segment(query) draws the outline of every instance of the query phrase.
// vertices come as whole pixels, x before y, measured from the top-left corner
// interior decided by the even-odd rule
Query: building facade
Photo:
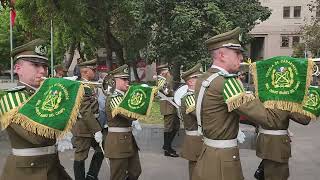
[[[262,6],[270,7],[272,13],[270,17],[265,21],[255,26],[255,27],[250,33],[254,38],[254,39],[249,46],[249,54],[251,59],[255,60],[266,59],[275,56],[291,56],[293,52],[294,45],[303,41],[301,37],[299,32],[302,26],[311,21],[312,17],[320,17],[320,13],[317,11],[310,12],[308,4],[312,3],[312,0],[260,0]]]

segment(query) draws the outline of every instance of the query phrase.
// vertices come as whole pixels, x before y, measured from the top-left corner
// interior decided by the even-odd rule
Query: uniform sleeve
[[[98,112],[98,108],[96,107],[97,103],[95,99],[91,97],[86,96],[84,98],[80,108],[80,113],[82,117],[81,119],[88,128],[91,133],[93,134],[97,132],[102,130],[100,124],[97,119],[96,115]],[[94,112],[95,111],[97,112]]]
[[[290,113],[289,118],[294,121],[300,124],[304,125],[308,125],[310,123],[311,119],[310,117],[303,115],[299,113],[293,112],[294,113]]]
[[[20,125],[13,123],[11,123],[10,126],[10,128],[12,128],[14,132],[18,134],[21,137],[27,141],[33,144],[38,145],[46,144],[50,141],[54,141],[54,139],[49,139],[35,134],[22,128]],[[8,129],[10,132],[9,128]]]
[[[243,104],[235,110],[236,113],[240,115],[243,115],[247,117],[249,121],[253,121],[252,122],[260,125],[264,128],[269,129],[277,128],[277,120],[272,112],[264,107],[263,103],[261,103],[259,99],[257,99],[257,98],[253,100],[244,104]]]

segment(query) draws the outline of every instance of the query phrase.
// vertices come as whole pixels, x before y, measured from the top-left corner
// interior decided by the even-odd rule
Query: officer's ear
[[[22,67],[22,62],[21,61],[17,61],[15,65],[14,66],[14,73],[17,73],[17,75],[19,71],[20,71]]]

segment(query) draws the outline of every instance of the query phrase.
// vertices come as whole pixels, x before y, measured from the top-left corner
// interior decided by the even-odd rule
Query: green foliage
[[[3,67],[1,68],[7,69],[11,68],[10,67],[10,13],[9,8],[4,9],[4,8],[0,9],[0,58],[0,63]],[[24,37],[22,36],[26,33],[25,32],[19,23],[20,22],[17,18],[14,26],[13,29],[13,47],[14,47],[22,42]]]
[[[305,44],[301,43],[297,44],[297,45],[293,47],[293,52],[292,57],[299,58],[304,58],[305,56],[304,52],[305,50]]]
[[[238,26],[244,28],[244,32],[247,32],[252,29],[258,20],[263,21],[270,16],[270,11],[268,8],[262,7],[257,0],[228,0],[223,1],[219,0],[200,0],[196,1],[190,0],[184,0],[176,1],[172,0],[158,1],[153,1],[149,0],[145,3],[149,3],[149,9],[147,9],[148,21],[152,22],[153,38],[151,42],[153,51],[154,59],[164,59],[168,62],[174,62],[174,64],[186,64],[185,68],[189,68],[199,61],[210,61],[208,53],[204,43],[205,40],[215,35],[226,31]]]
[[[252,29],[258,20],[263,21],[269,17],[270,13],[269,9],[261,6],[258,0],[136,0],[98,0],[94,1],[80,0],[52,0],[54,1],[40,0],[33,1],[25,0],[18,0],[15,5],[17,12],[17,29],[15,26],[15,42],[19,44],[30,40],[39,37],[50,40],[50,21],[53,20],[54,26],[54,44],[55,60],[58,64],[63,58],[64,54],[70,47],[74,46],[80,50],[88,59],[95,56],[95,52],[97,48],[104,47],[116,52],[122,63],[129,63],[135,60],[141,56],[149,62],[163,60],[174,63],[177,70],[180,65],[185,65],[184,68],[188,68],[199,62],[205,61],[209,64],[210,58],[203,42],[210,37],[226,31],[238,26],[243,27],[245,33]],[[0,28],[0,43],[7,43],[8,32],[7,27]],[[8,14],[7,10],[0,13],[0,27],[8,23],[9,18],[2,16]],[[8,49],[1,49],[0,53],[0,57],[8,57]]]

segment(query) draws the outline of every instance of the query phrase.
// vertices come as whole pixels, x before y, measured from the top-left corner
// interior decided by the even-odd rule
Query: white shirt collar
[[[220,70],[222,73],[229,74],[229,72],[225,70],[225,69],[215,65],[212,65],[211,68],[215,68]]]
[[[82,78],[86,83],[88,80],[84,78]]]
[[[116,89],[114,90],[122,95],[126,94],[122,91],[117,89]]]
[[[22,81],[18,81],[21,83],[31,88],[36,91],[38,88],[32,86]]]

